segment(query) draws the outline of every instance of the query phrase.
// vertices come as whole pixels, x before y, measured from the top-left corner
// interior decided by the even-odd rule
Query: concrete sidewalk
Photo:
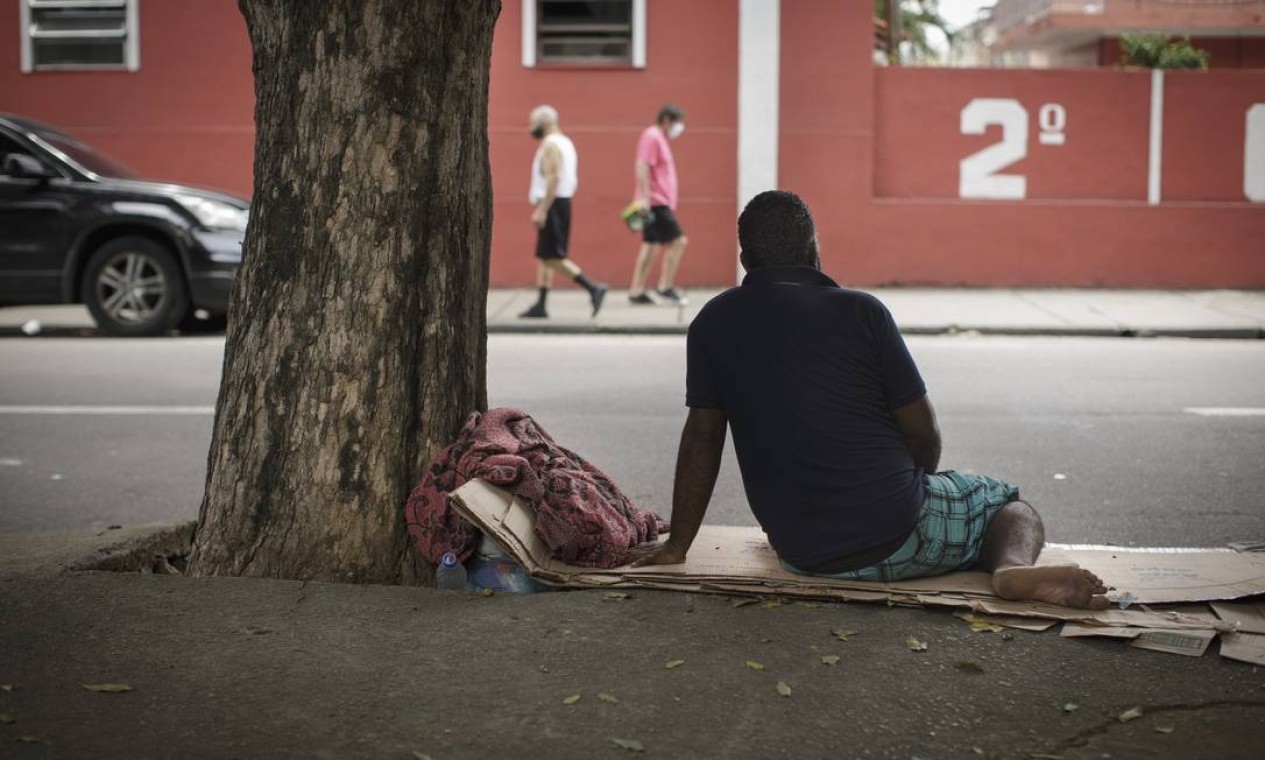
[[[634,754],[663,758],[1254,758],[1265,743],[1265,678],[1256,668],[1215,657],[1189,658],[1132,649],[1119,642],[1072,640],[1047,632],[978,633],[945,612],[853,604],[732,605],[726,597],[639,591],[622,600],[598,591],[486,597],[413,588],[65,571],[71,561],[145,528],[94,534],[0,534],[0,756],[18,758],[601,758]],[[98,694],[84,684],[126,684],[132,691]],[[859,632],[842,642],[831,634],[839,626]],[[1118,716],[1139,707],[1143,717],[1122,723]],[[909,651],[910,635],[928,644],[926,651]],[[642,751],[621,749],[612,739],[637,743]]]
[[[937,335],[965,332],[1013,335],[1163,337],[1265,339],[1265,291],[1187,291],[885,288],[868,290],[888,305],[904,333]],[[715,289],[689,291],[689,305],[633,306],[624,291],[610,291],[598,318],[592,318],[587,294],[573,287],[554,291],[549,298],[549,319],[522,319],[517,316],[534,302],[535,290],[497,289],[488,295],[489,332],[566,333],[682,334],[704,303],[720,291]],[[21,335],[22,325],[38,321],[41,335],[90,335],[94,325],[85,309],[78,306],[0,307],[0,335]]]

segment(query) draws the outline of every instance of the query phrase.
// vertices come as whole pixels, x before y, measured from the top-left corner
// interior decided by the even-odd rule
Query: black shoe
[[[648,293],[644,293],[634,296],[630,295],[629,299],[631,304],[636,305],[657,305],[658,302]]]
[[[547,318],[548,315],[544,305],[538,302],[527,310],[519,314],[519,318]]]
[[[608,285],[601,283],[597,283],[590,295],[592,306],[592,317],[596,317],[602,306],[605,297],[608,291]]]
[[[656,291],[658,296],[668,302],[680,306],[684,306],[688,304],[688,299],[685,295],[675,288],[661,289]]]

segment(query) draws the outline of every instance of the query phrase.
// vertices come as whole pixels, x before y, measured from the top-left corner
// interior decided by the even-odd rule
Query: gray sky
[[[974,20],[980,8],[993,5],[996,0],[941,0],[940,5],[941,15],[955,28],[960,27]]]

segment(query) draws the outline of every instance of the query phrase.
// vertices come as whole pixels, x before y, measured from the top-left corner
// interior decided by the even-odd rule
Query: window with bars
[[[524,0],[524,65],[549,64],[586,64],[644,66],[645,52],[644,36],[645,0]]]
[[[19,0],[22,34],[21,71],[77,69],[123,69],[135,72],[139,67],[138,20],[138,0]]]

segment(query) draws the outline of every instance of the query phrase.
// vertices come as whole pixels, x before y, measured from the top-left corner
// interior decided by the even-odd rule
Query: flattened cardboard
[[[1187,656],[1201,657],[1217,634],[1216,630],[1185,630],[1181,631],[1165,630],[1144,630],[1129,644],[1133,647]]]
[[[966,611],[959,611],[954,613],[955,616],[968,622],[977,621],[998,625],[1003,627],[1038,632],[1044,631],[1057,624],[1056,620],[1007,615],[987,615]]]
[[[1242,633],[1234,633],[1232,634],[1223,634],[1221,638],[1220,656],[1257,665],[1265,666],[1265,635]]]
[[[534,533],[532,511],[508,493],[481,481],[470,481],[452,494],[453,505],[518,561],[536,579],[570,588],[599,587],[687,588],[696,591],[718,593],[773,594],[803,598],[842,599],[969,608],[975,612],[1085,622],[1091,625],[1137,627],[1164,630],[1197,630],[1217,627],[1204,620],[1183,620],[1179,613],[1145,610],[1145,604],[1220,601],[1265,594],[1265,553],[1245,553],[1228,549],[1150,550],[1051,546],[1041,554],[1040,564],[1078,564],[1092,571],[1119,592],[1131,594],[1135,605],[1127,610],[1086,611],[1037,603],[1011,602],[994,597],[987,573],[965,572],[893,583],[862,583],[790,573],[783,569],[762,531],[753,527],[702,526],[685,564],[637,568],[600,569],[575,567],[556,561]]]
[[[1127,626],[1108,626],[1086,625],[1069,622],[1064,624],[1060,632],[1060,636],[1066,638],[1080,638],[1089,637],[1123,639],[1134,639],[1147,629]]]
[[[1254,634],[1265,634],[1265,602],[1261,601],[1253,602],[1212,602],[1211,606],[1213,611],[1219,619],[1233,625],[1238,632]]]
[[[1235,551],[1231,549],[1183,549],[1127,550],[1114,547],[1087,549],[1051,546],[1042,551],[1040,564],[1058,564],[1075,563],[1095,573],[1118,592],[1133,594],[1133,603],[1144,604],[1195,602],[1237,599],[1265,593],[1265,553]]]

